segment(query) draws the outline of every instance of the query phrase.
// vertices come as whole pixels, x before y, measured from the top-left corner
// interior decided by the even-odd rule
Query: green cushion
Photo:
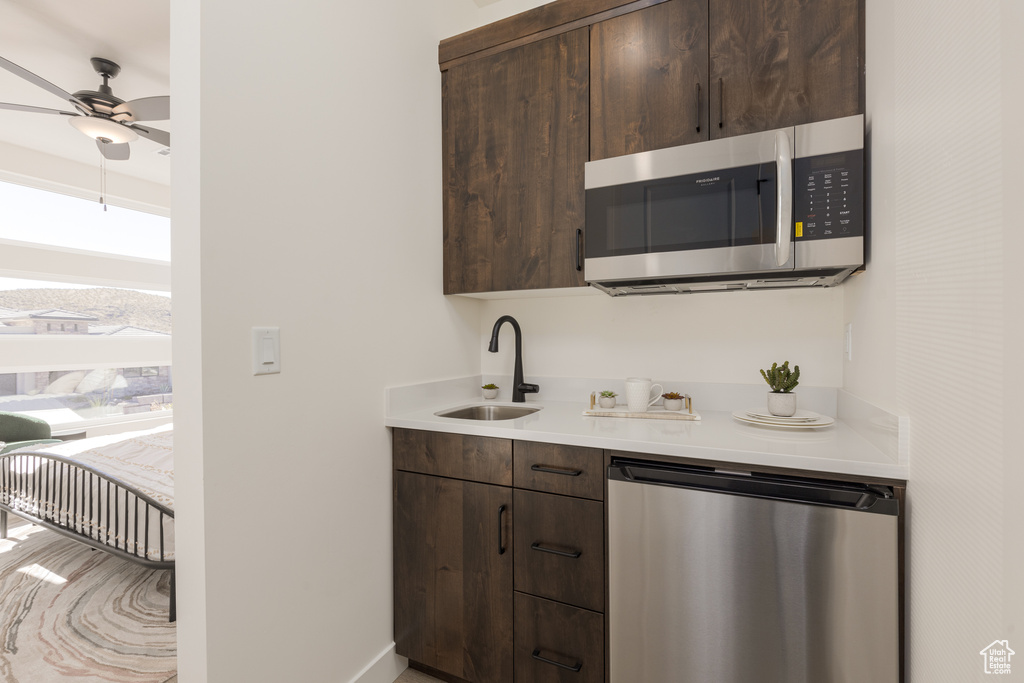
[[[23,441],[43,439],[50,439],[52,430],[47,422],[38,418],[16,413],[0,412],[0,441],[9,443]]]
[[[62,443],[61,439],[38,439],[36,440],[31,440],[6,443],[0,450],[0,455],[18,449],[34,445],[42,445],[56,443]]]

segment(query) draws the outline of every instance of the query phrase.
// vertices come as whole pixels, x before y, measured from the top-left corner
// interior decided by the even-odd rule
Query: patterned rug
[[[173,683],[176,679],[176,626],[168,621],[170,572],[150,570],[90,548],[33,525],[23,524],[12,516],[9,538],[0,542],[0,683]]]

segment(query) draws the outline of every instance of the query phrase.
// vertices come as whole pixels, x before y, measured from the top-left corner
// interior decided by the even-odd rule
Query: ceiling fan
[[[78,111],[68,111],[0,102],[0,109],[67,116],[71,125],[94,140],[104,158],[112,160],[127,160],[130,155],[129,143],[141,136],[170,148],[170,133],[136,123],[141,121],[166,120],[170,118],[170,100],[168,96],[146,97],[125,102],[113,95],[108,80],[117,76],[122,68],[118,64],[103,58],[92,58],[90,63],[103,80],[97,91],[81,90],[72,94],[0,56],[0,67],[69,102]]]

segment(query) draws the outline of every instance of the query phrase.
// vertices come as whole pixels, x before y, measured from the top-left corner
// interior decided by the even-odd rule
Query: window
[[[144,369],[153,371],[144,375],[130,372],[141,368],[90,368],[0,374],[0,410],[21,413],[41,418],[53,424],[68,425],[105,418],[117,418],[123,416],[138,416],[171,409],[173,392],[170,366],[155,366]]]
[[[0,181],[0,410],[30,413],[46,419],[56,429],[86,427],[89,423],[139,419],[139,415],[169,410],[172,406],[170,274],[170,223],[167,217],[111,206],[107,212],[94,202]]]

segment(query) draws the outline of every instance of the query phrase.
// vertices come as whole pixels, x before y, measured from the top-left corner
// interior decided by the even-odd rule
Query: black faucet
[[[497,320],[493,328],[488,350],[493,353],[498,351],[498,337],[501,326],[506,322],[511,323],[515,334],[515,361],[513,381],[512,402],[525,402],[525,393],[539,393],[539,385],[524,383],[524,377],[522,359],[522,336],[521,329],[518,323],[512,316],[504,315]]]

